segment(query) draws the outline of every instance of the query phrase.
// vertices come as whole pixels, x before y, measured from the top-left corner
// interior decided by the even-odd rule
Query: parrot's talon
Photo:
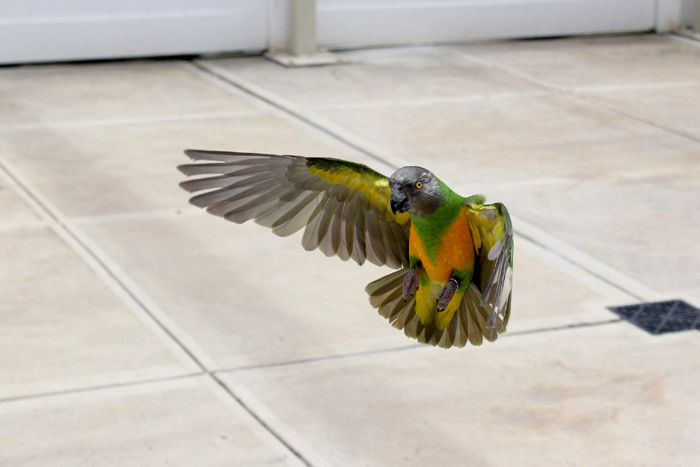
[[[460,285],[458,280],[454,278],[450,278],[450,279],[443,287],[438,297],[437,310],[439,313],[445,310],[454,296]]]
[[[404,302],[408,300],[409,294],[412,298],[414,296],[415,292],[419,285],[419,278],[416,266],[409,271],[404,277],[403,284],[403,296]]]

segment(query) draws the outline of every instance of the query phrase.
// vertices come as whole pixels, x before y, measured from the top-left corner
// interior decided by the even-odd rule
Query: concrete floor
[[[343,66],[286,70],[261,58],[143,61],[0,68],[0,344],[0,466],[299,465],[597,465],[700,465],[700,333],[694,331],[654,336],[617,319],[606,307],[674,297],[700,306],[700,43],[670,37],[632,36],[342,52]],[[425,165],[463,195],[480,192],[509,206],[517,233],[514,303],[509,333],[494,344],[448,351],[416,345],[390,326],[368,304],[363,285],[388,271],[302,251],[299,236],[281,239],[255,224],[236,226],[189,207],[175,166],[186,161],[181,151],[189,147],[327,156],[357,160],[385,173],[405,164]]]

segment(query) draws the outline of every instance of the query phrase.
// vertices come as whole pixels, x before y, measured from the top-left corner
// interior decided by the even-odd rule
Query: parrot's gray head
[[[435,212],[439,207],[442,201],[442,194],[438,180],[433,173],[421,167],[407,166],[399,169],[390,176],[389,183],[391,190],[390,206],[394,214],[408,212],[412,215],[420,217],[425,217]]]

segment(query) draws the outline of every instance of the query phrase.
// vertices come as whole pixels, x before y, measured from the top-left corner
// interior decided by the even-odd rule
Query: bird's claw
[[[437,303],[437,311],[441,312],[445,310],[454,296],[459,287],[459,282],[455,278],[451,278],[443,287],[438,296]]]
[[[413,267],[404,277],[403,284],[403,298],[405,302],[410,294],[412,297],[419,286],[419,276],[417,271],[417,267]]]

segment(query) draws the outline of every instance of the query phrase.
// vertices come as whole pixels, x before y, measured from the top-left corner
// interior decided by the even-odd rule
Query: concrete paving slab
[[[438,47],[426,48],[417,47],[339,52],[334,54],[345,64],[328,67],[312,68],[281,68],[273,63],[255,58],[241,59],[205,60],[204,63],[214,63],[227,74],[247,80],[302,107],[315,108],[355,106],[371,106],[377,103],[408,102],[487,96],[503,93],[530,93],[541,89],[523,80],[478,64],[455,59]]]
[[[230,387],[244,388],[251,403],[264,405],[276,415],[275,428],[296,433],[333,465],[480,465],[501,466],[524,465],[694,465],[700,462],[700,405],[696,399],[699,341],[697,331],[654,337],[630,325],[619,323],[597,327],[504,338],[498,345],[454,351],[421,347],[400,352],[233,372],[221,376]]]
[[[230,404],[217,398],[200,378],[178,380],[62,395],[57,397],[33,399],[0,404],[0,464],[10,466],[144,466],[187,465],[218,466],[299,465],[290,454],[286,454],[258,434],[259,428],[250,426],[236,411],[229,408]]]
[[[543,41],[510,41],[492,44],[461,46],[454,49],[489,64],[511,70],[524,77],[530,77],[540,82],[569,89],[582,89],[588,87],[607,86],[626,87],[653,84],[697,81],[700,74],[700,48],[654,35],[578,38]]]
[[[29,128],[39,125],[97,124],[123,120],[141,120],[239,112],[256,112],[260,109],[248,100],[236,97],[203,81],[177,61],[128,61],[104,63],[13,67],[0,69],[0,91],[3,97],[3,104],[0,108],[0,132],[7,128]]]
[[[0,234],[0,294],[4,297],[0,307],[0,399],[61,391],[83,387],[152,379],[184,374],[193,371],[191,366],[180,360],[114,296],[78,257],[48,229],[6,232]]]
[[[182,152],[187,148],[231,150],[348,158],[348,151],[300,128],[298,124],[267,114],[177,122],[157,122],[143,124],[5,132],[0,137],[0,147],[9,163],[66,216],[95,216],[126,212],[133,212],[183,208],[187,206],[188,195],[177,184],[185,178],[175,167],[190,160]]]
[[[281,239],[254,223],[236,225],[213,217],[188,215],[81,225],[84,232],[112,258],[187,332],[217,361],[220,368],[266,364],[406,346],[415,343],[393,328],[370,307],[364,289],[367,283],[392,271],[387,268],[378,268],[369,264],[359,267],[353,262],[343,263],[337,258],[327,258],[317,251],[307,252],[301,247],[299,235]],[[605,310],[592,310],[585,304],[606,299],[604,295],[551,268],[520,248],[516,255],[518,274],[515,283],[512,332],[569,324],[598,321],[615,318]]]

